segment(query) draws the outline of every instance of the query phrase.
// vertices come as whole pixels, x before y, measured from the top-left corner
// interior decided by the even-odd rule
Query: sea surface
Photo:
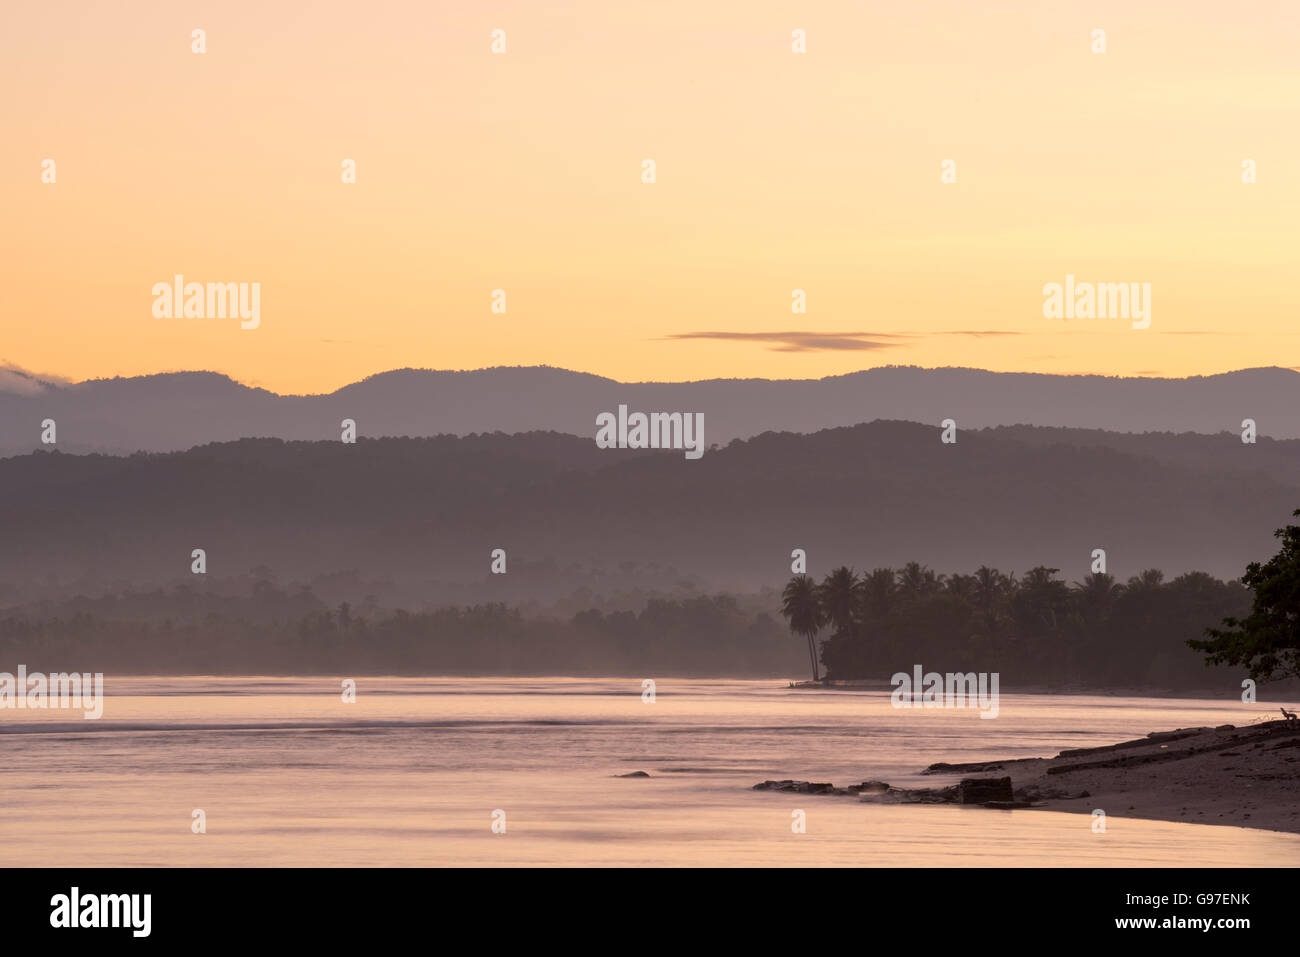
[[[757,781],[790,778],[848,784],[876,778],[901,786],[940,786],[956,779],[919,775],[928,764],[1054,754],[1062,749],[1113,743],[1163,729],[1255,721],[1267,707],[1206,700],[1002,694],[998,718],[981,720],[974,709],[896,710],[882,691],[791,689],[781,680],[658,679],[650,702],[639,679],[357,678],[356,702],[344,702],[340,681],[320,678],[109,678],[103,718],[85,721],[76,711],[0,710],[0,847],[9,866],[531,865],[1094,866],[1300,866],[1300,836],[1233,827],[1142,821],[1109,807],[1105,834],[1093,833],[1089,814],[931,806],[879,806],[847,798],[753,791]],[[791,830],[797,810],[806,816],[806,834]],[[195,810],[202,810],[207,833],[193,833]]]

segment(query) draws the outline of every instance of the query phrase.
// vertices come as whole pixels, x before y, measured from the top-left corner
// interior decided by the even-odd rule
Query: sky
[[[0,8],[0,244],[5,266],[0,321],[0,365],[74,380],[204,368],[279,392],[324,392],[393,367],[453,369],[546,364],[633,381],[731,377],[812,378],[891,364],[1176,377],[1266,365],[1300,367],[1300,54],[1300,4],[1277,2],[853,2],[613,0],[575,2],[82,2],[7,0]],[[1044,285],[1075,281],[1150,283],[1151,326],[1136,330],[1126,317],[1045,318]],[[228,318],[155,316],[155,285],[185,281],[259,283],[258,328]],[[793,290],[804,290],[807,312],[792,312]],[[505,313],[492,312],[493,290],[505,290]],[[193,53],[193,30],[204,30],[205,53]],[[493,30],[504,31],[505,53],[493,53]],[[1243,161],[1253,160],[1256,183],[1243,182]]]

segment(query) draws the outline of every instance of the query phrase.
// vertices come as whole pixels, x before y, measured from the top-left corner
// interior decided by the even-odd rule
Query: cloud
[[[956,330],[921,334],[873,332],[826,332],[804,331],[754,332],[700,331],[668,335],[665,339],[676,341],[703,339],[748,342],[767,344],[772,351],[787,352],[830,351],[867,351],[903,347],[910,344],[906,341],[938,336],[958,336],[981,337],[1017,335],[1021,333],[987,330]]]
[[[54,375],[36,375],[11,364],[0,361],[0,394],[31,395],[40,394],[50,387],[68,384],[69,380]]]
[[[902,338],[887,334],[856,332],[813,332],[809,331],[753,332],[702,331],[668,335],[666,339],[675,340],[703,339],[767,343],[773,351],[789,352],[850,350],[855,351],[871,350],[895,347],[900,343],[877,341],[888,338]]]

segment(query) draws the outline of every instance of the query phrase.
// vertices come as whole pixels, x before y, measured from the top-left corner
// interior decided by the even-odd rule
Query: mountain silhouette
[[[368,437],[547,431],[592,437],[597,415],[626,403],[630,410],[704,413],[706,444],[721,444],[771,431],[809,432],[884,418],[935,425],[950,417],[963,429],[1016,424],[1091,429],[1130,433],[1240,431],[1242,419],[1254,418],[1261,436],[1300,439],[1300,373],[1288,369],[1262,368],[1187,379],[1124,378],[992,372],[960,368],[884,367],[816,380],[717,379],[677,383],[627,383],[546,366],[463,371],[399,370],[379,374],[322,396],[279,395],[208,372],[182,372],[68,384],[38,379],[11,371],[0,377],[0,455],[15,455],[41,448],[41,422],[55,419],[59,449],[74,452],[172,451],[255,436],[307,441],[338,439],[343,418],[356,420],[359,435]]]

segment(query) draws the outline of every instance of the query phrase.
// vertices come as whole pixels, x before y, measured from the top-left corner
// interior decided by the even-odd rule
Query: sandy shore
[[[1089,814],[1100,808],[1109,816],[1239,826],[1300,834],[1300,723],[1277,720],[1242,727],[1194,728],[1151,733],[1147,737],[1101,747],[1067,750],[1053,757],[930,766],[925,772],[947,780],[934,788],[900,789],[875,780],[844,788],[806,782],[770,781],[755,785],[755,789],[858,796],[860,800],[887,803],[962,803],[1002,809],[1045,809]]]

